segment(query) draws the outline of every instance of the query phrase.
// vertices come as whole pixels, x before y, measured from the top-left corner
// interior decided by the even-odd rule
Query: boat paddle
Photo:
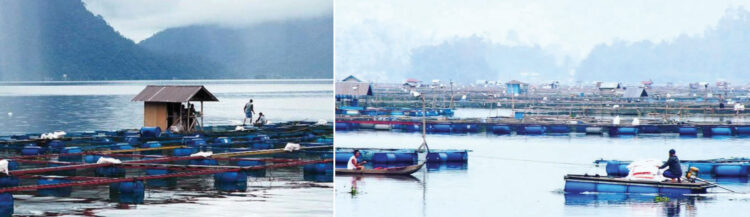
[[[746,192],[738,192],[730,189],[721,185],[717,184],[713,182],[708,181],[697,177],[695,177],[695,179],[701,181],[711,184],[715,186],[731,192],[734,193],[740,193],[744,194]]]

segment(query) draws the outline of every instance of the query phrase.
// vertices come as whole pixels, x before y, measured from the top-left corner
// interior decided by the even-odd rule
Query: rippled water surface
[[[276,81],[252,80],[226,81],[124,81],[116,82],[40,83],[0,84],[0,135],[27,133],[42,133],[56,130],[73,131],[113,130],[139,128],[143,122],[143,102],[132,102],[131,99],[149,84],[188,85],[203,85],[218,98],[219,102],[204,102],[205,124],[212,125],[240,123],[244,117],[243,106],[250,98],[254,99],[255,112],[263,112],[270,121],[275,122],[308,120],[313,121],[323,120],[332,121],[333,88],[330,80],[280,80]],[[200,103],[195,101],[196,109],[200,109]]]
[[[699,197],[672,198],[667,202],[655,202],[654,195],[599,194],[595,195],[565,195],[563,191],[565,174],[606,174],[603,167],[594,167],[592,162],[597,159],[617,159],[621,160],[650,159],[666,160],[668,149],[675,148],[680,159],[705,159],[727,157],[750,157],[750,138],[713,139],[709,138],[680,138],[676,135],[643,136],[627,138],[577,135],[565,136],[499,136],[480,134],[467,135],[427,135],[431,149],[470,149],[467,169],[444,169],[427,172],[424,168],[407,178],[337,176],[335,180],[336,190],[336,216],[343,216],[581,216],[731,216],[744,215],[750,211],[750,194],[731,194],[718,188],[711,189],[709,194]],[[356,132],[336,132],[336,146],[356,148],[415,148],[422,142],[419,134],[394,132],[354,131]],[[750,185],[746,179],[709,179],[736,191],[750,192]],[[352,187],[356,187],[356,193],[352,193]]]

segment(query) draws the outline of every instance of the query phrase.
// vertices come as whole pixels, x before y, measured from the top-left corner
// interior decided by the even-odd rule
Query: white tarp
[[[101,157],[97,160],[97,164],[109,163],[116,164],[120,164],[121,162],[120,160],[113,158],[105,157]]]
[[[290,152],[300,150],[300,144],[293,143],[289,142],[291,143],[287,143],[284,149],[285,151]]]
[[[200,151],[202,152],[198,152],[190,155],[191,157],[198,156],[204,157],[208,157],[212,156],[212,152],[208,151],[210,152],[206,152]]]
[[[8,160],[2,159],[4,160],[0,160],[0,172],[2,173],[6,173],[4,174],[9,175],[9,171],[8,167],[9,163]]]
[[[634,161],[627,166],[629,173],[626,179],[631,180],[639,180],[658,181],[660,182],[665,180],[666,178],[663,177],[661,172],[658,167],[662,165],[662,161],[653,159],[646,160],[638,160]]]
[[[631,124],[634,126],[638,126],[640,123],[640,122],[639,118],[635,118],[633,119]]]
[[[62,131],[54,131],[56,132],[46,133],[43,134],[39,137],[42,139],[60,139],[67,135],[66,132]]]

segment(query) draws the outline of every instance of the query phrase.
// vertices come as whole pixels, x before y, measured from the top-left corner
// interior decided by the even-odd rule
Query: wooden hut
[[[202,85],[188,86],[149,85],[130,101],[144,101],[144,127],[159,127],[164,130],[178,129],[178,131],[191,132],[197,125],[202,128],[203,101],[218,102],[219,100]],[[198,119],[198,115],[190,111],[191,102],[200,102],[200,123],[197,123]]]

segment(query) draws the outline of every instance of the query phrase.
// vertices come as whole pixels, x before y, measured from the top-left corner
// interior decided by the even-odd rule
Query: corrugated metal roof
[[[360,96],[371,96],[373,95],[371,85],[367,83],[342,82],[337,82],[335,87],[336,91],[335,94],[337,95]]]
[[[516,80],[512,80],[506,83],[507,84],[515,84],[526,85],[526,83]]]
[[[615,82],[601,82],[599,86],[600,89],[615,89],[619,87],[619,83]]]
[[[641,88],[627,88],[623,94],[624,99],[625,98],[633,98],[648,97],[648,95],[645,89]]]
[[[130,101],[159,102],[177,102],[200,101],[220,101],[202,85],[192,86],[177,86],[155,85],[149,85]]]

